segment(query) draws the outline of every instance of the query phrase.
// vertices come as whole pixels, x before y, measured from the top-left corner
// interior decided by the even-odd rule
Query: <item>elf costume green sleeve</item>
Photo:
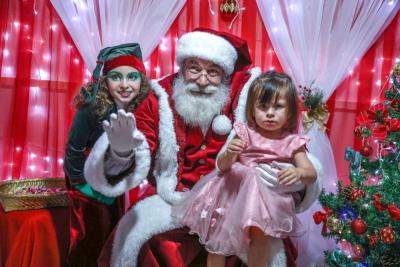
[[[66,146],[66,151],[64,163],[64,171],[71,186],[87,196],[107,205],[111,205],[114,202],[115,198],[109,198],[94,190],[87,184],[84,178],[84,173],[83,173],[86,157],[95,142],[104,131],[101,124],[102,119],[99,119],[96,115],[93,108],[89,106],[85,106],[78,109],[74,117],[71,128],[69,132],[68,140]]]

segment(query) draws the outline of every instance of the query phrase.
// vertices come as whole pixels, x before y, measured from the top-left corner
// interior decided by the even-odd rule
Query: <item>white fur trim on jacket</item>
[[[198,31],[194,31],[184,34],[178,41],[176,51],[176,60],[179,66],[183,66],[182,65],[183,60],[192,57],[194,57],[213,62],[219,66],[224,70],[227,75],[229,75],[233,72],[236,60],[238,56],[236,50],[231,43],[222,37],[206,32]]]
[[[154,171],[153,173],[156,179],[157,187],[157,193],[167,202],[173,204],[179,201],[182,193],[175,190],[178,182],[177,174],[178,170],[178,156],[179,148],[177,141],[174,125],[174,120],[173,113],[169,104],[168,95],[157,81],[151,81],[151,86],[158,98],[159,110],[159,147],[156,155]]]
[[[137,258],[143,244],[153,236],[182,226],[171,220],[171,206],[167,203],[158,195],[154,195],[141,201],[125,214],[120,221],[117,227],[114,240],[111,257],[111,267],[137,267]]]
[[[106,133],[103,133],[101,137],[96,142],[85,163],[84,172],[84,176],[88,184],[95,190],[109,197],[114,197],[119,196],[136,186],[147,177],[150,167],[150,153],[148,144],[145,137],[140,131],[136,130],[133,134],[136,138],[144,140],[138,147],[134,149],[135,159],[135,166],[134,171],[126,176],[118,183],[114,185],[109,184],[104,173],[104,159],[109,146],[109,142]]]

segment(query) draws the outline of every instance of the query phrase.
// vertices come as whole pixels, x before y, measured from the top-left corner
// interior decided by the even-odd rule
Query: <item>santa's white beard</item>
[[[173,93],[172,97],[174,101],[176,111],[183,119],[186,124],[193,126],[199,126],[205,136],[214,117],[220,114],[228,100],[229,96],[229,89],[227,85],[223,84],[217,86],[209,85],[205,88],[201,90],[196,83],[186,83],[181,75],[174,80]],[[196,95],[192,94],[191,92],[204,92],[208,94]]]

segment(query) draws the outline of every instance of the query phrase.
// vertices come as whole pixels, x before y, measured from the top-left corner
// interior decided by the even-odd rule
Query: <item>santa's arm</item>
[[[88,158],[85,163],[85,178],[93,189],[107,196],[112,197],[121,195],[137,185],[146,178],[150,167],[150,156],[149,147],[145,137],[136,127],[135,119],[131,113],[126,113],[121,109],[117,115],[113,114],[109,122],[104,123],[105,132],[95,144]]]

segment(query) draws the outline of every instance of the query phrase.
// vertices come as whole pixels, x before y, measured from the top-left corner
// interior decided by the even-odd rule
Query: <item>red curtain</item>
[[[84,78],[84,67],[82,60],[69,35],[51,4],[48,0],[27,1],[23,0],[1,0],[0,5],[0,52],[0,126],[0,180],[26,178],[63,176],[63,161],[65,142],[73,110],[70,106],[71,99]]]
[[[89,78],[81,58],[60,19],[48,0],[1,0],[0,5],[0,105],[0,151],[0,179],[64,176],[62,169],[65,143],[73,111],[70,105],[71,99],[83,81]],[[399,57],[400,37],[400,18],[399,13],[389,26],[359,63],[338,88],[328,102],[331,114],[328,133],[333,147],[340,180],[348,178],[347,163],[343,158],[345,146],[355,146],[359,148],[361,144],[356,142],[353,132],[355,115],[370,105],[374,99],[378,100],[395,60]],[[168,32],[162,39],[158,47],[146,62],[146,67],[151,78],[158,78],[177,70],[174,60],[175,46],[178,37],[197,27],[207,27],[231,32],[247,40],[255,67],[259,66],[264,70],[274,69],[280,71],[281,67],[275,54],[261,18],[255,1],[239,1],[240,7],[245,8],[228,29],[233,18],[226,21],[222,19],[219,9],[220,1],[214,0],[210,1],[188,0]]]

